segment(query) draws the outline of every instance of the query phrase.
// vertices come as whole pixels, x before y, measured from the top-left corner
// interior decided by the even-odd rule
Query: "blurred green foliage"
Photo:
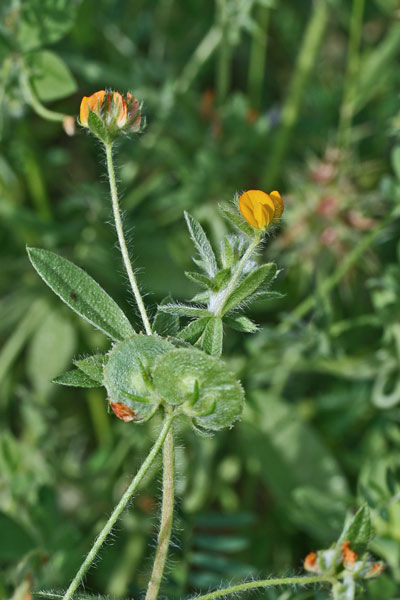
[[[177,513],[173,550],[162,593],[173,598],[245,577],[296,572],[308,551],[327,546],[339,535],[346,512],[365,501],[372,507],[373,551],[389,565],[384,576],[368,585],[365,597],[378,600],[400,599],[400,315],[399,311],[400,89],[400,4],[398,0],[239,1],[113,0],[5,0],[0,9],[0,118],[1,122],[0,201],[1,268],[0,273],[0,416],[0,598],[28,599],[30,588],[64,588],[152,442],[153,425],[135,428],[107,414],[103,390],[71,391],[48,382],[69,367],[71,358],[108,350],[106,338],[63,307],[33,272],[24,245],[53,249],[86,269],[139,324],[127,287],[120,289],[122,266],[115,246],[101,150],[81,129],[69,138],[60,125],[67,115],[77,115],[81,97],[106,87],[132,91],[145,105],[149,127],[139,141],[120,141],[118,159],[126,227],[132,231],[132,253],[150,306],[169,294],[184,301],[196,291],[182,273],[191,269],[191,243],[184,227],[183,210],[196,215],[217,246],[227,228],[216,204],[229,201],[237,190],[279,188],[287,204],[282,223],[265,243],[265,255],[284,269],[274,287],[286,295],[283,300],[258,301],[251,314],[264,329],[251,336],[229,331],[225,356],[246,389],[247,401],[243,422],[211,439],[198,438],[185,427],[179,432]],[[158,513],[159,473],[155,466],[135,500],[135,511],[126,511],[97,568],[88,574],[86,589],[118,597],[143,593],[149,571]],[[267,600],[327,598],[324,591],[265,591]]]

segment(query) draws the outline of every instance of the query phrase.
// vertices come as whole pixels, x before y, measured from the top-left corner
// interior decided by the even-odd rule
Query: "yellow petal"
[[[88,125],[89,108],[88,105],[88,97],[84,96],[81,102],[80,109],[80,121],[83,126],[87,127]]]
[[[279,192],[275,190],[276,191],[273,191],[269,194],[273,202],[275,209],[274,220],[280,218],[284,210],[284,205],[283,201]]]
[[[256,228],[258,228],[258,224],[254,216],[253,207],[250,197],[248,192],[244,192],[239,199],[239,207],[242,214],[246,221],[251,225]]]

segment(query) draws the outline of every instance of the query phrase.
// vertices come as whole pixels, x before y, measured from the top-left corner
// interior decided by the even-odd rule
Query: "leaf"
[[[32,71],[30,79],[33,89],[40,100],[46,102],[62,98],[73,94],[77,88],[77,84],[69,69],[62,59],[58,57],[55,53],[45,50],[30,54],[27,61]]]
[[[210,291],[203,291],[201,292],[200,292],[191,298],[191,302],[193,302],[204,303],[204,304],[208,303],[208,302],[210,298]]]
[[[221,357],[223,342],[223,326],[222,319],[218,317],[212,317],[208,322],[204,330],[202,341],[202,347],[204,351],[208,354],[217,358]]]
[[[69,307],[112,339],[118,341],[131,336],[135,333],[126,316],[110,296],[84,271],[69,261],[49,251],[35,248],[26,248],[32,264],[38,273],[47,284]]]
[[[258,326],[250,319],[243,315],[238,315],[236,316],[224,316],[224,322],[230,327],[238,331],[243,332],[253,333],[258,330]]]
[[[342,581],[335,583],[332,589],[332,600],[355,600],[356,589],[356,585],[354,580],[351,574],[346,574]]]
[[[338,541],[339,546],[346,541],[350,541],[350,547],[360,558],[368,548],[371,537],[372,530],[371,523],[370,512],[368,507],[365,503],[357,512],[343,530]]]
[[[103,381],[103,372],[105,364],[106,364],[107,358],[104,354],[96,354],[83,359],[74,360],[73,362],[75,366],[86,374],[90,378],[101,385]]]
[[[159,308],[162,312],[164,312],[175,315],[194,317],[211,317],[210,313],[204,308],[198,308],[186,305],[169,304],[165,305],[160,305]]]
[[[70,319],[66,318],[60,311],[56,310],[48,313],[36,330],[32,338],[28,347],[27,362],[27,372],[36,392],[40,395],[43,396],[51,390],[51,383],[52,379],[69,366],[72,357],[76,346],[76,333]]]
[[[89,388],[100,387],[102,384],[95,380],[90,377],[85,373],[79,369],[74,369],[76,370],[69,371],[59,376],[52,380],[52,382],[58,384],[68,386],[76,387]]]
[[[224,287],[228,282],[230,278],[231,274],[231,270],[230,268],[226,268],[221,270],[215,275],[214,280],[214,286],[216,289],[218,291]]]
[[[188,213],[185,210],[185,218],[191,237],[204,265],[205,269],[209,276],[213,277],[218,269],[216,259],[210,243],[202,227],[198,221]]]
[[[195,272],[185,272],[185,276],[202,286],[209,289],[214,290],[216,289],[213,280],[202,274]]]
[[[153,331],[163,336],[177,336],[179,329],[179,316],[170,314],[162,311],[159,307],[172,302],[172,296],[168,296],[162,300],[160,304],[157,308],[157,312],[153,321],[152,326]]]
[[[36,546],[35,542],[20,524],[3,512],[0,512],[0,530],[2,539],[8,542],[0,544],[0,561],[20,560],[23,555]]]
[[[237,229],[246,235],[252,238],[254,237],[255,231],[242,217],[234,212],[223,205],[219,205],[219,207],[224,216],[231,224],[235,229]]]
[[[199,339],[211,317],[202,317],[191,322],[183,329],[178,333],[177,337],[193,344]]]
[[[233,248],[227,236],[224,237],[222,244],[221,253],[221,257],[223,265],[227,268],[231,268],[232,267],[234,263],[235,255]]]
[[[47,44],[56,42],[64,36],[72,27],[75,20],[77,4],[67,0],[31,0],[21,3],[21,13],[17,37],[19,47],[24,51],[31,50]]]
[[[264,283],[271,281],[275,276],[277,270],[276,265],[272,263],[268,263],[257,268],[246,276],[236,287],[223,304],[221,311],[222,316],[234,308],[260,287]]]

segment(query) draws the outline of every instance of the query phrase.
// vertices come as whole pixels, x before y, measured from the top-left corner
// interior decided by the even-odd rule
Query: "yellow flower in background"
[[[248,190],[239,197],[239,206],[241,213],[247,222],[252,226],[258,229],[266,229],[273,221],[277,221],[281,216],[283,212],[284,206],[281,196],[278,191],[273,191],[269,194],[259,190]]]

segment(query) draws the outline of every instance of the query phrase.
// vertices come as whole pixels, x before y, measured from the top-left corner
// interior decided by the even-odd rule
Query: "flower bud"
[[[125,97],[118,92],[101,90],[92,94],[89,98],[85,96],[82,100],[80,110],[80,124],[87,128],[105,143],[111,142],[122,135],[141,131],[141,118],[140,105],[136,98],[128,92]]]
[[[241,195],[239,199],[239,207],[242,215],[247,222],[254,228],[264,230],[273,222],[277,221],[281,216],[284,209],[284,205],[281,197],[278,191],[274,191],[268,194],[260,190],[248,190]]]

